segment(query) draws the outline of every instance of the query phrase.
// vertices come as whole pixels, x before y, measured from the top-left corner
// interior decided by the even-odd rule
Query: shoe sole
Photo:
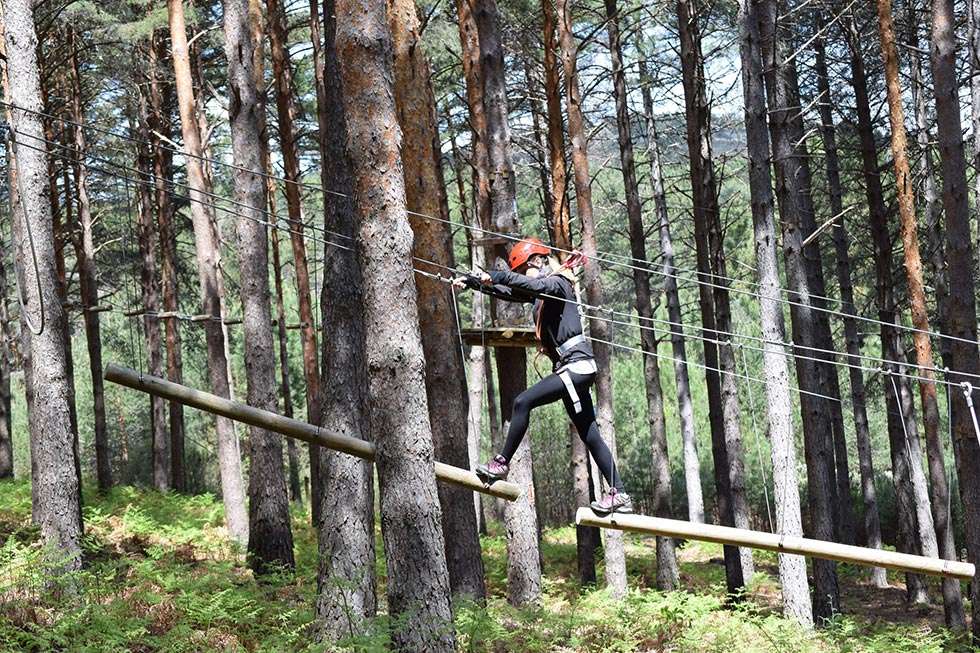
[[[478,470],[474,472],[478,477],[482,481],[488,486],[497,481],[505,480],[504,477],[493,475]]]
[[[594,506],[590,506],[594,513],[600,516],[607,516],[611,514],[632,514],[633,512],[632,507],[623,507],[617,508],[610,510],[601,509]]]

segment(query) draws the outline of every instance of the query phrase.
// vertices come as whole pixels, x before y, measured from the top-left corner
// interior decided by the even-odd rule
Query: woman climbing
[[[468,287],[506,301],[532,303],[536,333],[544,351],[553,362],[553,373],[520,394],[514,401],[509,429],[503,450],[487,463],[477,467],[476,472],[487,484],[507,477],[509,462],[526,434],[531,410],[562,399],[567,412],[609,486],[608,491],[590,506],[599,514],[632,512],[631,498],[624,491],[612,454],[600,435],[590,392],[597,370],[590,343],[585,336],[577,307],[573,272],[551,255],[551,249],[536,238],[525,238],[514,245],[509,255],[510,271],[500,270],[462,276],[454,279],[454,287]]]

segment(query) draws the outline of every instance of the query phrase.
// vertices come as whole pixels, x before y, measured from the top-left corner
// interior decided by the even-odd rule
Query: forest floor
[[[121,486],[102,496],[88,491],[84,507],[86,567],[73,580],[71,595],[49,582],[37,530],[30,525],[30,485],[23,481],[1,481],[0,486],[0,651],[386,651],[385,618],[379,617],[371,632],[332,649],[314,643],[309,633],[316,586],[316,539],[305,510],[296,509],[293,522],[298,572],[258,583],[225,537],[221,503],[208,495],[189,497]],[[456,624],[460,651],[595,651],[628,653],[632,651],[753,652],[886,652],[927,653],[961,649],[942,626],[942,607],[907,608],[900,576],[889,574],[890,589],[873,589],[861,568],[839,567],[845,613],[819,632],[809,632],[780,617],[775,555],[761,553],[756,556],[757,572],[744,601],[734,608],[723,606],[724,574],[720,546],[688,543],[680,550],[682,591],[664,593],[652,589],[656,575],[654,538],[626,536],[631,592],[623,602],[613,602],[603,589],[582,589],[577,582],[574,528],[568,527],[544,532],[544,595],[539,607],[519,609],[507,605],[505,543],[499,534],[483,538],[489,598],[487,606],[456,605]],[[382,596],[385,571],[383,556],[378,556],[377,572]]]

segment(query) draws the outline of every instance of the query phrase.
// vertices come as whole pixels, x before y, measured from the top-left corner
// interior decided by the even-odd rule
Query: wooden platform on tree
[[[591,508],[581,507],[576,514],[576,523],[580,525],[614,529],[653,535],[709,542],[774,551],[778,553],[793,554],[903,571],[964,579],[974,578],[975,566],[971,563],[907,554],[885,550],[867,548],[820,540],[714,525],[632,514],[613,514],[601,518]]]
[[[373,462],[375,457],[375,444],[355,438],[331,433],[317,426],[173,382],[111,363],[106,368],[104,376],[106,380],[208,412],[297,439],[359,457]],[[435,461],[435,473],[437,478],[472,490],[513,501],[520,496],[520,488],[515,484],[500,480],[487,487],[474,472]]]
[[[465,329],[461,331],[463,342],[468,345],[475,346],[506,347],[536,347],[538,343],[534,329],[529,327],[490,327],[483,329]]]

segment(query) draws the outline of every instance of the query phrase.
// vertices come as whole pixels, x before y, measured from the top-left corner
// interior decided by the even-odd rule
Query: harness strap
[[[584,334],[580,334],[570,338],[560,345],[555,348],[559,356],[563,356],[574,347],[586,342],[586,338]]]
[[[574,386],[571,376],[571,374],[568,369],[564,369],[557,373],[563,383],[573,405],[574,413],[577,414],[581,412],[581,401]]]

